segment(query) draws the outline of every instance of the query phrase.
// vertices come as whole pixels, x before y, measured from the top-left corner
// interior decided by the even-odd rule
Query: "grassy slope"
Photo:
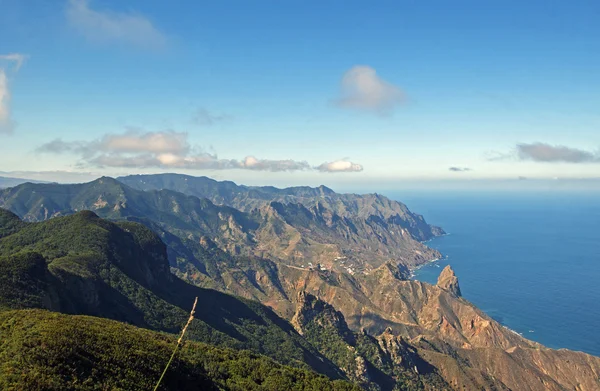
[[[176,343],[176,337],[135,327],[110,320],[85,316],[72,316],[40,310],[18,310],[0,312],[0,390],[151,390],[159,377]],[[355,386],[343,381],[334,381],[313,372],[283,366],[263,356],[256,355],[249,352],[224,349],[201,343],[187,341],[179,352],[164,380],[162,390],[209,390],[213,389],[244,390],[358,390]]]
[[[333,377],[340,377],[339,371],[293,330],[289,324],[263,305],[212,290],[198,288],[181,281],[170,273],[164,245],[156,235],[141,225],[127,222],[116,224],[99,218],[91,212],[81,212],[71,216],[52,219],[41,223],[19,224],[17,218],[9,212],[0,210],[0,221],[4,221],[5,231],[12,230],[12,234],[0,238],[0,308],[44,308],[71,314],[82,314],[108,318],[155,330],[176,333],[185,322],[194,297],[199,297],[197,317],[189,329],[190,337],[199,341],[237,349],[249,349],[268,356],[284,364],[305,368],[310,368]]]

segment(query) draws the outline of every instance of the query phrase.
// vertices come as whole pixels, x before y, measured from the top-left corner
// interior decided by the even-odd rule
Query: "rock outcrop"
[[[298,295],[297,308],[291,322],[298,332],[302,335],[326,357],[343,370],[347,377],[360,385],[366,390],[389,391],[399,389],[440,390],[452,390],[437,370],[419,355],[418,350],[400,336],[395,336],[390,328],[376,338],[363,331],[354,332],[349,329],[343,314],[327,303],[315,296],[302,291]]]
[[[381,270],[368,276],[354,277],[332,273],[326,277],[316,272],[293,276],[296,285],[310,294],[315,294],[341,312],[358,341],[371,338],[378,345],[377,356],[362,355],[368,362],[377,365],[388,362],[392,367],[413,368],[422,376],[432,366],[454,390],[466,389],[552,391],[576,390],[581,391],[596,391],[600,389],[600,358],[579,352],[549,349],[535,342],[528,340],[497,322],[463,298],[458,296],[456,277],[450,268],[443,271],[440,286],[395,278],[389,267],[383,266]],[[287,280],[292,274],[283,277],[285,290],[292,289]],[[374,381],[374,375],[369,373],[369,380]]]
[[[453,270],[450,265],[447,265],[442,271],[439,277],[437,282],[437,286],[451,293],[457,297],[461,297],[461,292],[458,280]]]

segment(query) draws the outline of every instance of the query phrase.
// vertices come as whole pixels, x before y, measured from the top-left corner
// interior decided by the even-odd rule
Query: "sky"
[[[563,181],[561,186],[600,186],[600,3],[596,1],[403,1],[278,1],[30,0],[0,0],[0,175],[66,182],[86,181],[101,175],[176,172],[256,184],[390,188],[399,183],[421,183],[431,187],[455,187],[494,183],[517,188],[527,181]]]

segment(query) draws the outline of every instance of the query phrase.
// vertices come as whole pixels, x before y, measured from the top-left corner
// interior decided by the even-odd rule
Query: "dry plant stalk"
[[[190,325],[194,318],[195,311],[198,299],[198,297],[196,297],[188,320],[183,329],[171,356],[163,372],[154,389],[154,391],[157,391],[167,371],[170,366],[179,347],[187,330],[188,326]]]

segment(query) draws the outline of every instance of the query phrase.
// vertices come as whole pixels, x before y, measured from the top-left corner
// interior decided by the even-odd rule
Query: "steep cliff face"
[[[451,390],[450,386],[444,381],[436,369],[420,357],[417,349],[411,346],[400,337],[393,336],[390,329],[379,337],[374,337],[363,331],[355,333],[351,331],[345,321],[343,314],[330,305],[311,294],[302,291],[298,294],[296,311],[292,319],[293,326],[325,356],[342,369],[348,378],[361,385],[364,389],[371,390],[413,389],[418,390]]]
[[[132,175],[117,179],[131,187],[142,190],[155,190],[168,189],[186,194],[209,199],[219,205],[227,205],[243,211],[250,211],[264,206],[272,202],[278,202],[284,204],[301,204],[310,209],[315,207],[323,210],[325,215],[330,215],[329,221],[336,220],[333,215],[349,219],[353,222],[363,220],[378,219],[385,223],[404,228],[417,240],[422,241],[445,233],[441,228],[427,224],[422,216],[412,212],[403,204],[378,194],[359,195],[355,194],[340,194],[324,186],[314,188],[303,186],[280,189],[268,186],[262,187],[238,185],[229,181],[220,182],[206,177],[198,177],[176,174],[157,174],[153,175]]]
[[[435,368],[448,384],[454,389],[539,390],[600,390],[600,358],[577,352],[548,349],[537,343],[530,341],[501,325],[447,287],[458,287],[458,280],[449,269],[443,272],[440,280],[451,281],[450,285],[441,284],[444,288],[416,281],[409,281],[398,278],[394,269],[385,264],[369,276],[359,278],[331,273],[327,275],[314,271],[297,275],[287,274],[282,280],[296,281],[295,288],[317,296],[340,312],[356,335],[374,337],[382,351],[371,358],[363,355],[367,362],[375,363],[390,360],[396,364],[418,362],[417,370],[421,372],[418,365],[429,365]],[[291,289],[292,284],[284,283],[284,287]],[[297,312],[293,319],[301,319]],[[410,355],[411,350],[419,357]]]
[[[458,279],[450,265],[447,265],[442,271],[439,277],[437,282],[437,286],[449,292],[458,297],[462,296],[461,295],[460,286],[459,287]]]

